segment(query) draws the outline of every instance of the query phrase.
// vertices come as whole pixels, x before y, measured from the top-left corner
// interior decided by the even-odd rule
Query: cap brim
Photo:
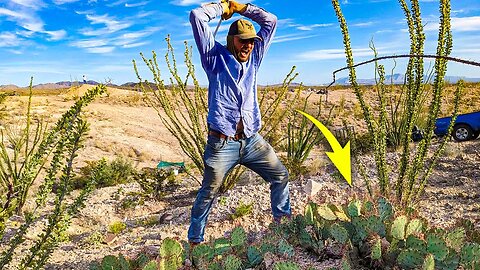
[[[240,34],[238,35],[234,35],[240,38],[241,39],[250,39],[255,38],[260,40],[261,42],[262,40],[263,39],[255,34]]]

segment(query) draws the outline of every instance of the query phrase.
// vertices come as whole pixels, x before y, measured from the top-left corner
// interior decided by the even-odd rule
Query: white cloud
[[[11,2],[22,6],[31,8],[35,10],[41,9],[41,8],[45,7],[45,3],[42,2],[44,1],[38,0],[12,0]]]
[[[334,25],[331,23],[329,24],[320,24],[304,25],[300,25],[296,26],[297,29],[303,31],[310,31],[316,29],[314,28],[324,27],[328,27]]]
[[[125,3],[125,7],[130,8],[134,7],[143,6],[149,3],[149,1],[141,1],[143,2],[133,3],[134,4]]]
[[[471,17],[465,17],[459,18],[461,17],[456,17],[452,18],[451,22],[452,30],[457,31],[479,31],[480,29],[480,16],[475,16]]]
[[[70,44],[73,46],[81,48],[92,48],[97,47],[104,46],[108,44],[108,42],[107,40],[97,39],[93,39],[91,40],[81,40],[73,42]]]
[[[103,15],[95,15],[87,14],[86,16],[87,20],[91,21],[91,24],[104,24],[105,28],[95,29],[88,28],[80,30],[82,34],[88,36],[97,36],[101,35],[110,34],[130,27],[133,23],[119,21],[111,17],[107,14]]]
[[[132,48],[141,46],[151,43],[148,41],[144,42],[133,43],[122,45],[123,48]]]
[[[87,48],[87,51],[91,53],[109,53],[111,52],[116,48],[112,46],[106,46],[104,47],[97,47]]]
[[[272,43],[279,43],[291,41],[305,39],[317,36],[319,35],[304,35],[306,36],[295,34],[289,34],[291,35],[277,36],[274,38]]]
[[[8,32],[4,32],[0,33],[0,47],[15,47],[20,45],[21,39],[18,38],[18,36],[12,33]]]
[[[77,2],[81,0],[53,0],[54,3],[58,5],[66,4],[71,3]]]
[[[343,49],[326,49],[322,50],[319,50],[307,51],[298,55],[299,60],[316,60],[337,59],[343,59],[346,57],[345,54],[345,50]],[[370,48],[362,48],[360,49],[353,49],[353,57],[369,56],[373,58],[374,54]]]
[[[51,36],[50,37],[49,40],[53,41],[57,41],[63,39],[67,34],[65,30],[59,30],[57,31],[47,31],[43,32],[45,33]]]
[[[201,0],[177,0],[170,2],[171,4],[181,6],[198,5],[208,2],[209,1]]]
[[[352,24],[352,26],[357,27],[364,27],[371,26],[375,23],[371,21],[369,22],[360,23]]]
[[[30,18],[32,17],[28,16],[25,14],[18,12],[3,8],[0,8],[0,15],[4,15],[8,17],[11,17],[11,19],[15,19],[25,20]]]

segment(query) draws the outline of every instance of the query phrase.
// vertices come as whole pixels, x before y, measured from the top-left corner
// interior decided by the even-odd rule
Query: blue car
[[[457,118],[453,127],[452,135],[455,140],[460,142],[465,141],[476,139],[480,134],[480,111],[464,114],[458,114]],[[443,136],[447,135],[447,130],[451,120],[451,117],[443,117],[436,120],[434,133],[438,136]]]

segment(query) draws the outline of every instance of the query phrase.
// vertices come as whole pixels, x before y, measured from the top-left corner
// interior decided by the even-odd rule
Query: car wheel
[[[453,127],[453,130],[452,135],[455,140],[459,142],[470,140],[474,137],[474,133],[472,129],[469,125],[463,124],[458,124]]]

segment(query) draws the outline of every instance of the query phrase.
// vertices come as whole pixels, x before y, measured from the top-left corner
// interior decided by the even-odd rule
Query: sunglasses
[[[250,38],[252,39],[238,39],[241,44],[254,44],[254,38]]]

